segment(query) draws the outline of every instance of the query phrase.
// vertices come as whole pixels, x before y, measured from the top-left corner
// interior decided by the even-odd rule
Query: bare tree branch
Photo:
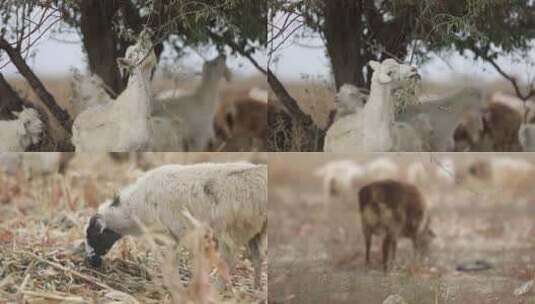
[[[70,118],[69,114],[58,105],[55,99],[48,91],[40,80],[31,69],[24,60],[21,54],[10,45],[4,38],[0,38],[0,49],[4,50],[8,55],[12,63],[16,66],[18,70],[26,79],[36,94],[41,100],[52,114],[58,121],[68,134],[71,134],[72,121]]]
[[[516,78],[508,74],[497,64],[495,60],[477,48],[473,47],[472,50],[476,55],[484,60],[493,66],[498,73],[511,83],[515,91],[515,94],[524,101],[526,101],[531,97],[535,96],[535,90],[533,87],[533,83],[530,84],[529,91],[525,94],[523,94]]]

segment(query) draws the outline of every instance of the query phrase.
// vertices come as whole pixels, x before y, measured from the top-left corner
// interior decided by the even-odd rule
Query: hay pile
[[[141,242],[137,239],[126,237],[119,241],[106,257],[102,269],[94,269],[86,263],[83,242],[85,224],[99,202],[112,196],[114,192],[140,175],[141,171],[133,167],[132,162],[114,163],[106,154],[98,155],[76,155],[65,175],[32,176],[30,180],[21,174],[0,176],[0,303],[18,302],[23,303],[253,303],[264,302],[266,298],[266,277],[263,278],[264,291],[253,290],[253,268],[248,260],[241,256],[237,266],[231,277],[233,293],[215,288],[213,283],[217,275],[213,270],[218,261],[217,253],[206,235],[210,230],[203,226],[193,231],[184,244],[185,248],[177,248],[174,243],[153,240],[165,240],[166,236],[146,235],[150,242]],[[151,154],[151,162],[156,166],[168,163],[186,163],[210,160],[211,156],[203,155],[201,159],[178,154]],[[213,154],[218,160],[247,159],[244,155]]]

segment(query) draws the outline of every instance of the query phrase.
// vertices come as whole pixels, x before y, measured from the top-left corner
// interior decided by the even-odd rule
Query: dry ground
[[[162,283],[162,275],[155,251],[139,239],[125,237],[117,243],[106,257],[101,270],[95,270],[86,264],[83,243],[84,234],[83,230],[89,216],[95,213],[94,208],[103,200],[109,198],[125,185],[135,180],[142,172],[134,167],[133,162],[117,163],[111,161],[107,154],[88,154],[76,154],[65,175],[32,176],[30,180],[4,176],[0,176],[0,303],[171,303],[168,292]],[[265,301],[267,286],[266,274],[263,278],[263,291],[253,290],[253,270],[250,262],[242,256],[231,279],[234,287],[234,296],[212,290],[215,303],[259,303]],[[248,160],[266,163],[267,155],[260,153],[148,153],[147,158],[155,166],[172,163],[192,163],[206,161],[225,161]],[[188,284],[192,274],[186,255],[178,255],[178,270],[183,284]]]
[[[407,240],[400,241],[394,269],[386,275],[382,272],[379,237],[373,240],[371,270],[365,271],[364,266],[364,242],[360,227],[357,200],[326,206],[323,201],[321,180],[313,175],[314,170],[329,160],[334,159],[334,155],[315,153],[302,154],[285,153],[271,156],[269,164],[269,274],[269,303],[359,303],[372,304],[381,303],[389,294],[399,294],[410,304],[447,303],[477,304],[488,303],[535,303],[535,294],[533,290],[520,297],[513,296],[514,290],[535,276],[535,192],[529,181],[514,197],[499,189],[485,190],[486,185],[475,181],[462,181],[451,187],[431,189],[425,192],[433,216],[432,227],[437,235],[428,258],[422,262],[414,258],[411,243]],[[455,271],[458,264],[475,260],[485,260],[493,265],[491,270],[469,273]],[[439,154],[407,153],[390,156],[403,167],[411,160],[420,159],[428,163],[439,157]],[[452,156],[458,166],[463,167],[475,160],[497,156],[493,154],[459,154]],[[525,158],[535,163],[535,155],[517,154],[511,156]],[[351,156],[355,160],[366,161],[370,156]],[[347,259],[355,254],[355,260]]]
[[[222,104],[226,104],[232,102],[238,98],[246,96],[251,88],[256,87],[267,89],[267,83],[264,77],[258,76],[253,76],[246,78],[235,77],[230,82],[222,81],[221,93],[220,95]],[[73,115],[72,108],[69,102],[71,94],[71,80],[69,76],[61,77],[44,77],[42,80],[45,86],[55,98],[59,105]],[[157,94],[163,91],[172,89],[191,90],[195,89],[199,82],[198,77],[188,76],[182,76],[180,80],[176,80],[168,78],[159,78],[154,80],[152,86],[153,93]],[[12,78],[7,81],[25,98],[32,102],[38,99],[24,79],[18,78]],[[235,142],[231,142],[223,151],[251,151],[251,147],[247,146],[248,142],[242,139],[236,139]],[[54,137],[62,138],[66,135],[53,119],[52,126]]]

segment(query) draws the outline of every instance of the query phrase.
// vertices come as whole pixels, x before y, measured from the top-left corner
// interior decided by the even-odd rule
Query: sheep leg
[[[397,238],[395,237],[393,237],[391,241],[391,261],[394,262],[396,257],[397,245]]]
[[[218,246],[220,251],[221,256],[227,265],[227,267],[229,271],[230,274],[234,268],[235,262],[230,246],[224,242],[220,241],[219,242]],[[216,286],[217,284],[218,289],[225,289],[229,288],[232,293],[232,286],[225,281],[225,280],[220,273],[216,281]]]
[[[371,246],[372,236],[371,232],[370,232],[366,230],[364,231],[365,243],[365,266],[368,267],[370,260],[370,250]]]
[[[387,234],[384,239],[383,242],[382,250],[383,254],[383,269],[385,273],[386,273],[388,269],[389,259],[389,252],[392,246],[391,243],[392,243],[392,239],[391,235]]]
[[[259,250],[260,242],[260,234],[257,234],[255,237],[248,242],[249,256],[253,265],[254,269],[254,286],[255,290],[260,288],[261,273],[261,267],[260,248]]]

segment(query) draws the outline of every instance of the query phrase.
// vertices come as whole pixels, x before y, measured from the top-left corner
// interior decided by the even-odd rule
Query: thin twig
[[[56,268],[69,273],[77,277],[87,281],[104,289],[115,291],[116,290],[104,283],[97,281],[94,279],[88,276],[71,269],[67,268],[62,265],[47,260],[30,252],[24,251],[20,251],[19,253],[25,254],[30,256],[38,260]]]
[[[62,295],[33,291],[25,290],[21,292],[23,293],[23,294],[31,296],[44,298],[54,300],[65,301],[77,303],[91,303],[81,297],[65,296],[60,296]]]

